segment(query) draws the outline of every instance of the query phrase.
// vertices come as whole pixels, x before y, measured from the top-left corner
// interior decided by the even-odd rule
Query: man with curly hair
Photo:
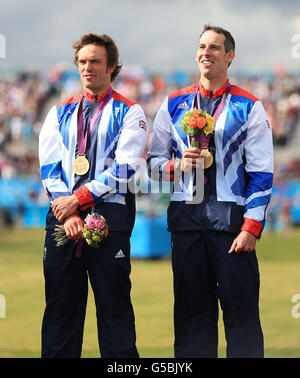
[[[133,177],[138,162],[145,150],[148,129],[139,125],[146,125],[145,115],[141,107],[113,90],[111,84],[120,71],[119,56],[116,44],[109,36],[87,33],[74,43],[75,59],[83,88],[83,92],[51,108],[40,132],[39,148],[42,182],[51,202],[46,221],[46,234],[44,260],[44,267],[46,302],[42,330],[42,357],[80,357],[81,353],[89,277],[95,298],[100,352],[102,357],[137,357],[134,315],[130,295],[131,286],[130,275],[130,238],[135,218],[135,203],[134,194],[127,190],[130,181]],[[100,244],[98,248],[92,248],[82,241],[83,220],[91,212],[99,213],[106,219],[109,229],[108,235]],[[70,241],[62,246],[56,246],[52,231],[57,224],[62,224]]]

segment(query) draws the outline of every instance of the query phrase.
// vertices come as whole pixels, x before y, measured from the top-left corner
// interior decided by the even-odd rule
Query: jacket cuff
[[[162,173],[163,177],[163,179],[169,181],[173,182],[174,180],[174,168],[175,160],[169,160],[163,169]]]
[[[251,233],[256,236],[256,238],[260,239],[262,231],[263,231],[263,223],[260,222],[250,218],[244,218],[244,222],[241,228],[241,231],[247,231]]]
[[[95,204],[94,199],[91,193],[86,186],[87,185],[83,185],[81,188],[74,192],[74,194],[77,198],[79,202],[80,206],[80,210],[85,210],[90,207],[91,207]]]
[[[178,182],[182,178],[181,163],[181,159],[177,158],[176,159],[170,160],[167,163],[164,168],[162,172],[162,176],[164,180],[172,182]]]

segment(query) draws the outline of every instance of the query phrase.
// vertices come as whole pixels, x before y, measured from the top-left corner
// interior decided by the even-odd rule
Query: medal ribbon
[[[101,101],[88,124],[86,133],[84,133],[83,111],[82,108],[82,99],[79,106],[77,124],[77,132],[78,154],[80,156],[84,156],[86,149],[87,139],[91,132],[95,124],[105,107],[111,99],[113,91],[111,86],[107,93]],[[77,259],[81,256],[83,244],[83,239],[79,239],[81,240],[76,241],[75,256]]]
[[[215,121],[215,125],[223,109],[227,96],[229,93],[231,89],[232,85],[228,82],[228,83],[225,94],[224,94],[220,103],[212,116]],[[203,149],[207,149],[210,141],[211,135],[211,134],[206,135],[202,132],[201,134],[194,137],[189,137],[191,138],[195,138],[200,141],[201,145]],[[195,93],[194,101],[194,105],[197,109],[198,107],[197,97],[198,99],[198,93],[200,93],[199,87],[198,83]]]
[[[112,96],[113,92],[111,86],[107,93],[101,101],[99,105],[94,113],[87,126],[87,130],[85,134],[84,131],[83,113],[82,106],[82,99],[79,106],[78,114],[77,127],[77,135],[78,151],[78,155],[81,156],[85,155],[86,147],[87,143],[87,139],[91,132],[96,122],[107,104],[110,100]]]

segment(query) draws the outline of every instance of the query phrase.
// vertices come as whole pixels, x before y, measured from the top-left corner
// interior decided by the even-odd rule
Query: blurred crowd
[[[81,91],[79,77],[75,70],[67,68],[64,64],[59,63],[46,75],[41,72],[34,71],[2,73],[0,80],[0,177],[13,177],[26,175],[39,178],[39,167],[37,153],[38,137],[41,126],[47,112],[52,104],[63,100]],[[285,71],[282,67],[278,66],[269,75],[253,76],[237,75],[230,77],[231,82],[242,87],[261,99],[264,105],[272,127],[275,146],[288,146],[295,136],[299,127],[300,119],[300,77]],[[167,94],[198,81],[198,75],[181,72],[150,73],[140,67],[123,67],[120,75],[113,84],[114,89],[126,97],[141,104],[146,114],[150,130],[157,110]],[[294,159],[285,166],[280,168],[279,175],[291,176],[300,178],[300,160]]]

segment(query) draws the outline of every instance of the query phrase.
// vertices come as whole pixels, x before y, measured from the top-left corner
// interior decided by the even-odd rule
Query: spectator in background
[[[289,236],[290,236],[292,224],[291,223],[291,207],[292,203],[291,199],[282,199],[282,205],[280,211],[280,215],[282,230],[281,229],[282,234],[285,238]]]

